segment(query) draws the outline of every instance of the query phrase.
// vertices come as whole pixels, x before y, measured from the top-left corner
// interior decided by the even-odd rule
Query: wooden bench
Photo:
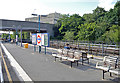
[[[79,58],[75,58],[75,53],[77,53],[73,50],[69,50],[68,53],[67,57],[68,56],[67,60],[71,62],[71,66],[72,68],[72,63],[77,63],[77,67],[78,65]]]
[[[63,60],[67,60],[71,62],[71,66],[72,68],[72,63],[76,63],[77,61],[77,65],[78,67],[78,63],[79,59],[75,59],[74,56],[74,51],[73,50],[63,49],[58,49],[58,52],[56,53],[52,53],[52,56],[56,57],[55,58],[55,62],[57,57],[58,58],[62,61]]]
[[[116,68],[114,68],[114,69],[110,67],[109,71],[107,72],[110,72],[110,76],[112,76],[112,73],[117,75],[120,76],[120,56],[117,61]]]
[[[72,68],[72,63],[77,63],[77,67],[78,66],[78,62],[82,57],[82,64],[83,66],[83,62],[87,60],[88,60],[88,64],[89,62],[89,58],[87,57],[87,53],[85,52],[78,52],[74,50],[62,49],[58,49],[58,52],[56,53],[52,53],[52,56],[55,57],[55,62],[56,60],[56,58],[60,58],[61,61],[64,60],[70,61],[71,62],[71,66]]]
[[[118,57],[116,56],[105,56],[103,60],[104,61],[97,62],[96,64],[96,68],[103,70],[103,78],[104,80],[104,75],[107,71],[108,73],[110,69],[113,70],[111,69],[116,69],[117,67],[117,63]],[[110,74],[111,74],[111,73],[110,72]]]
[[[58,48],[57,53],[53,53],[52,51],[52,56],[55,57],[55,62],[56,60],[56,58],[60,58],[60,60],[63,55],[63,49],[59,49]]]

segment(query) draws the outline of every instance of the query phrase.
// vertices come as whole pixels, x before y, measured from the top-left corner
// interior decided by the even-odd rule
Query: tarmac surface
[[[73,62],[73,66],[74,67],[70,68],[70,62],[68,61],[62,61],[62,62],[57,59],[56,63],[55,61],[54,63],[54,57],[52,57],[51,52],[56,51],[53,49],[47,48],[47,52],[46,56],[44,53],[44,49],[43,47],[41,53],[38,53],[38,48],[35,53],[32,45],[29,45],[28,48],[26,48],[19,46],[15,44],[5,43],[3,43],[6,48],[9,52],[14,58],[26,73],[31,79],[33,81],[108,81],[113,80],[114,77],[110,77],[108,72],[105,75],[105,80],[102,80],[102,71],[98,69],[95,68],[97,62],[102,60],[103,59],[99,58],[90,59],[90,63],[88,65],[87,61],[86,61],[83,66],[81,61],[79,61],[79,62],[78,68]]]

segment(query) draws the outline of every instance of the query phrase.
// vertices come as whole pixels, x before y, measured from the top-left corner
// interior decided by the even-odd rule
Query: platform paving
[[[55,63],[54,61],[54,57],[52,57],[51,52],[54,50],[52,49],[47,49],[47,53],[45,56],[44,51],[43,47],[41,53],[38,53],[38,51],[34,52],[33,50],[33,46],[31,45],[30,44],[28,48],[21,47],[15,44],[5,43],[3,43],[4,45],[14,58],[19,64],[27,74],[32,80],[33,81],[109,81],[110,79],[109,74],[105,74],[106,80],[102,80],[102,71],[98,69],[95,68],[96,62],[101,60],[97,59],[90,59],[90,64],[87,64],[87,61],[83,66],[80,61],[79,64],[78,68],[74,63],[72,68],[70,68],[70,62],[66,61],[62,61],[61,63],[58,59]]]

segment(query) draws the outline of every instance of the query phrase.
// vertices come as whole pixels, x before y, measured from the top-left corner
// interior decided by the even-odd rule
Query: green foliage
[[[23,35],[24,38],[22,39],[30,39],[30,33],[28,32],[23,32],[24,37]]]
[[[85,24],[81,24],[83,25],[79,26],[79,30],[80,29],[77,36],[78,38],[78,40],[89,40],[87,41],[95,40],[95,36],[94,38],[95,34],[96,24],[94,23],[87,23]]]
[[[59,29],[59,30],[61,34],[66,34],[64,33],[68,30],[69,31],[73,30],[71,31],[75,31],[75,33],[79,30],[78,27],[80,25],[84,23],[83,21],[85,20],[80,16],[77,14],[73,14],[72,16],[68,16],[63,19],[65,20],[62,20],[61,25]]]
[[[30,32],[22,32],[22,39],[30,39]],[[21,39],[21,32],[18,32],[19,39]]]
[[[93,19],[93,14],[89,13],[91,14],[84,14],[83,17],[85,19],[85,23],[91,23],[95,21],[94,17]]]
[[[65,34],[63,40],[68,40],[66,41],[74,40],[74,32],[72,31],[69,31],[65,32]]]
[[[105,32],[102,36],[102,37],[98,39],[101,40],[102,40],[106,42],[116,42],[116,43],[120,42],[119,33],[120,33],[119,29],[120,31],[120,26],[116,25],[112,25],[114,26],[110,27],[110,30]]]
[[[9,35],[4,33],[3,33],[1,37],[4,38],[5,38]]]
[[[106,11],[105,12],[104,8],[98,7],[94,10],[93,11],[93,18],[96,20],[101,17],[105,15]]]
[[[74,14],[70,16],[69,14],[67,15],[63,15],[63,17],[59,19],[57,23],[54,28],[55,33],[55,37],[56,39],[73,40],[78,40],[95,41],[100,41],[109,42],[113,42],[117,43],[120,42],[120,35],[119,37],[120,31],[120,1],[117,1],[114,7],[114,9],[110,9],[109,11],[105,11],[105,9],[100,7],[98,7],[92,11],[94,12],[92,13],[86,14],[85,13],[82,17],[77,14]]]

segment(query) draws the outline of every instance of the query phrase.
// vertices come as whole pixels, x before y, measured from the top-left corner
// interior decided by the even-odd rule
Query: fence
[[[81,41],[65,41],[51,40],[50,43],[50,47],[57,48],[57,49],[61,48],[65,48],[63,47],[67,44],[69,44],[70,48],[72,49],[79,50],[83,50],[89,53],[90,54],[103,56],[108,55],[120,55],[119,51],[119,47],[120,45],[118,45],[114,44],[110,45],[106,43],[100,42],[101,41],[97,42],[93,42]]]

